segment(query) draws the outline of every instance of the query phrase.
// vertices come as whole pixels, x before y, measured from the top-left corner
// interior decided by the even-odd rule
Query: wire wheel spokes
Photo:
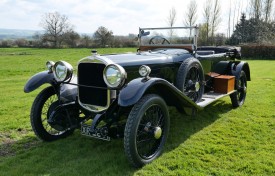
[[[136,140],[137,150],[140,156],[141,157],[145,159],[149,159],[154,156],[155,153],[157,152],[164,134],[162,133],[160,137],[156,139],[155,132],[156,134],[156,129],[161,129],[161,132],[163,132],[164,124],[164,115],[162,110],[160,106],[156,105],[152,105],[144,113],[137,130]]]
[[[201,89],[201,85],[200,85],[202,80],[201,79],[200,74],[198,68],[194,67],[192,67],[188,72],[185,80],[184,87],[184,94],[194,101],[197,101],[199,97]]]
[[[51,96],[45,101],[45,102],[42,108],[41,115],[41,120],[43,127],[46,131],[48,133],[52,135],[59,135],[64,133],[66,131],[59,131],[51,127],[49,123],[48,124],[48,119],[53,109],[53,107],[52,109],[53,104],[57,104],[58,98],[56,94],[55,94]]]

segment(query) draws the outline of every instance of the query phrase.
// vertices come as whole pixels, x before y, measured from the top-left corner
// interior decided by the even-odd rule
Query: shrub
[[[241,48],[242,56],[246,58],[255,58],[270,59],[275,60],[275,46],[273,45],[242,45]]]

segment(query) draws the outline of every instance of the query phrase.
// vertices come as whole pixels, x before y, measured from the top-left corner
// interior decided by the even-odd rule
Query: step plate
[[[216,93],[212,92],[204,94],[203,93],[202,100],[198,103],[196,104],[201,107],[205,107],[210,104],[220,99],[233,93],[237,91],[236,90],[232,90],[234,91],[229,92],[226,94]]]

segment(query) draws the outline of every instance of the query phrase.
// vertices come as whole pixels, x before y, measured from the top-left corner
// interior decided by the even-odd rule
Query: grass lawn
[[[45,70],[45,61],[50,60],[66,60],[75,67],[79,59],[91,54],[89,49],[30,49],[13,48],[9,49],[0,49],[0,160],[0,175],[119,175],[275,175],[275,94],[275,61],[257,60],[249,60],[252,81],[248,83],[248,92],[246,102],[241,108],[233,109],[229,97],[224,98],[209,106],[195,117],[182,116],[174,108],[170,108],[171,127],[169,137],[163,155],[152,163],[140,169],[133,169],[124,155],[123,140],[119,139],[108,142],[81,136],[78,129],[71,137],[57,141],[48,143],[39,141],[32,132],[29,117],[31,105],[35,97],[44,86],[28,94],[23,93],[24,84],[33,74]],[[99,54],[135,51],[132,47],[127,49],[98,49]]]

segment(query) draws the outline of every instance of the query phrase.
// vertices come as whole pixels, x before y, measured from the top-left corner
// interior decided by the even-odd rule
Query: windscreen
[[[141,28],[140,31],[140,45],[167,45],[171,44],[173,45],[178,44],[176,45],[185,44],[194,44],[194,36],[196,33],[196,28]]]

